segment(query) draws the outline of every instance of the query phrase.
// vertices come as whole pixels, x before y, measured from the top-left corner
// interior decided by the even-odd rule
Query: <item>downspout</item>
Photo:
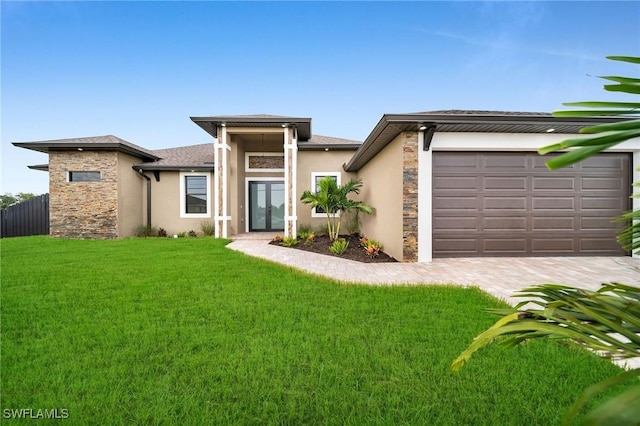
[[[138,169],[139,174],[145,179],[146,179],[147,189],[146,193],[147,197],[147,227],[151,229],[151,179],[147,176],[144,173],[142,169]]]

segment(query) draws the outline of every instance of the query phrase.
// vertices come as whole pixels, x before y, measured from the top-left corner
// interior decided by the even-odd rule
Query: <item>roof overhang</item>
[[[28,165],[27,167],[32,170],[35,170],[47,172],[49,171],[49,164],[40,164],[36,165]]]
[[[146,163],[132,165],[134,170],[151,171],[179,171],[196,172],[211,171],[214,169],[214,165],[205,165],[207,166],[200,165],[196,166],[174,165],[155,165],[152,163],[147,164]]]
[[[356,151],[362,144],[308,144],[307,143],[298,145],[298,150],[301,151]]]
[[[210,117],[190,117],[192,121],[212,136],[217,138],[217,128],[222,126],[242,128],[255,128],[276,127],[284,128],[293,126],[297,128],[298,136],[298,140],[305,141],[311,138],[311,118],[287,117],[282,116],[272,117],[230,116],[214,116]]]
[[[582,127],[594,125],[622,121],[626,119],[610,117],[554,117],[550,114],[521,113],[513,114],[443,114],[413,113],[411,114],[384,114],[377,124],[359,149],[348,163],[344,165],[345,171],[354,172],[359,170],[402,132],[415,132],[435,126],[436,132],[466,132],[489,133],[550,133],[577,134]]]
[[[92,143],[67,142],[62,140],[59,141],[25,142],[12,142],[14,146],[32,150],[40,152],[47,153],[54,151],[116,151],[128,154],[147,161],[157,161],[159,157],[144,151],[139,150],[125,144],[116,142]]]

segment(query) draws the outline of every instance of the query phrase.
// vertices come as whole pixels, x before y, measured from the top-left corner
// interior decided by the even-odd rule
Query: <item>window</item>
[[[340,185],[340,176],[341,176],[340,172],[312,172],[312,187],[315,188],[315,191],[318,191],[319,187],[319,183],[323,178],[328,176],[332,177],[336,181],[337,185]],[[317,207],[312,210],[312,217],[314,218],[327,217],[325,212],[321,207]]]
[[[99,171],[68,171],[68,182],[100,182],[101,178],[101,175]]]
[[[180,173],[180,195],[181,217],[198,218],[210,217],[210,199],[209,195],[210,179],[209,174],[203,173]]]

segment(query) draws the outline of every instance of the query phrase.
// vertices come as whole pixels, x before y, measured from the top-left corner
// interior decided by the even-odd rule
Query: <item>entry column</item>
[[[217,141],[214,145],[214,212],[215,238],[228,238],[228,234],[229,222],[231,218],[228,214],[228,196],[227,192],[228,188],[228,153],[231,149],[227,141],[227,132],[225,124],[217,128]]]
[[[296,186],[297,170],[297,128],[294,126],[291,127],[285,126],[284,131],[284,159],[285,198],[284,237],[296,237],[297,231],[297,190]]]

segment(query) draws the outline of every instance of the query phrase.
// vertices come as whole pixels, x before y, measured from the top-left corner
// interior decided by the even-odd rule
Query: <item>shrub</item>
[[[315,238],[315,234],[312,232],[308,234],[305,240],[305,244],[307,245],[311,245],[314,242]]]
[[[365,251],[369,256],[373,257],[377,257],[382,248],[382,244],[374,240],[371,240],[367,239],[366,243],[364,246]]]
[[[201,229],[204,236],[214,236],[215,234],[215,224],[212,222],[202,222],[201,225]]]
[[[185,238],[187,236],[186,232],[182,231],[184,232],[180,232],[176,234],[178,238]]]
[[[298,238],[303,239],[307,239],[310,233],[311,232],[305,231],[302,231],[298,232]]]
[[[157,233],[155,227],[148,225],[141,225],[136,229],[135,234],[136,237],[152,237],[156,235],[157,235]]]
[[[288,247],[290,247],[294,246],[298,244],[298,240],[294,237],[284,237],[280,243],[280,245]]]
[[[335,240],[329,248],[329,251],[334,254],[339,255],[343,254],[349,246],[349,242],[345,239],[343,238],[339,238]]]
[[[167,237],[167,233],[165,229],[161,227],[160,227],[157,232],[158,237]]]
[[[191,237],[197,237],[197,233],[193,230],[191,230],[188,232],[188,236]]]

